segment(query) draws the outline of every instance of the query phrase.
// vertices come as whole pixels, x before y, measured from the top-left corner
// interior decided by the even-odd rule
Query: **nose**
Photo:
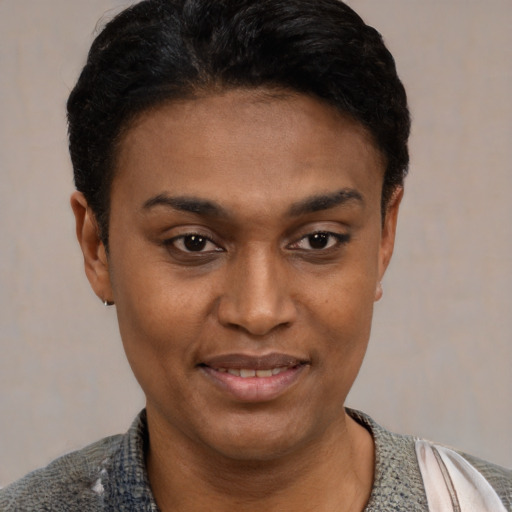
[[[296,308],[291,294],[290,284],[284,263],[279,261],[279,257],[266,251],[253,251],[251,255],[241,255],[234,261],[230,270],[226,273],[224,291],[219,301],[217,313],[221,324],[228,327],[241,329],[254,336],[265,336],[279,327],[288,326],[292,324],[296,318]]]

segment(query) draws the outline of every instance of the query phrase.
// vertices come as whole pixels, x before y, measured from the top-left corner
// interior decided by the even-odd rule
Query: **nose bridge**
[[[260,336],[266,334],[278,326],[288,324],[293,321],[295,310],[283,262],[275,251],[266,244],[255,244],[237,255],[226,278],[226,283],[219,307],[219,318],[222,323],[242,328],[252,334]]]

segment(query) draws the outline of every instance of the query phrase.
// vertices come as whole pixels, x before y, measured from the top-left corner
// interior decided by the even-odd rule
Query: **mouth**
[[[221,391],[237,401],[246,402],[267,402],[275,399],[293,388],[304,372],[310,365],[310,361],[283,354],[271,354],[264,356],[252,356],[241,354],[230,354],[212,358],[198,365],[211,382]]]
[[[274,376],[293,368],[294,367],[277,367],[275,368],[258,370],[250,369],[240,369],[230,368],[214,368],[214,370],[223,373],[228,373],[235,376],[243,378],[266,378]]]

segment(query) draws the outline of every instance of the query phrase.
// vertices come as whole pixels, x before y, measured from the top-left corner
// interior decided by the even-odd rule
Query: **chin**
[[[259,419],[248,415],[244,421],[234,422],[219,428],[216,433],[212,428],[206,433],[207,439],[203,438],[203,441],[219,454],[232,461],[249,462],[269,462],[284,457],[290,453],[296,452],[306,445],[318,435],[314,426],[307,427],[307,422],[296,421],[291,424],[284,425],[273,418]]]

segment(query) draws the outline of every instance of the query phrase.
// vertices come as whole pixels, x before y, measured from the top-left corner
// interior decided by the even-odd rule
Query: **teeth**
[[[243,369],[236,369],[216,368],[216,371],[223,373],[227,373],[238,377],[247,378],[259,377],[260,378],[267,378],[276,375],[289,369],[288,367],[278,367],[276,368],[263,370]]]
[[[272,375],[272,370],[258,370],[255,372],[257,377],[271,377]]]

